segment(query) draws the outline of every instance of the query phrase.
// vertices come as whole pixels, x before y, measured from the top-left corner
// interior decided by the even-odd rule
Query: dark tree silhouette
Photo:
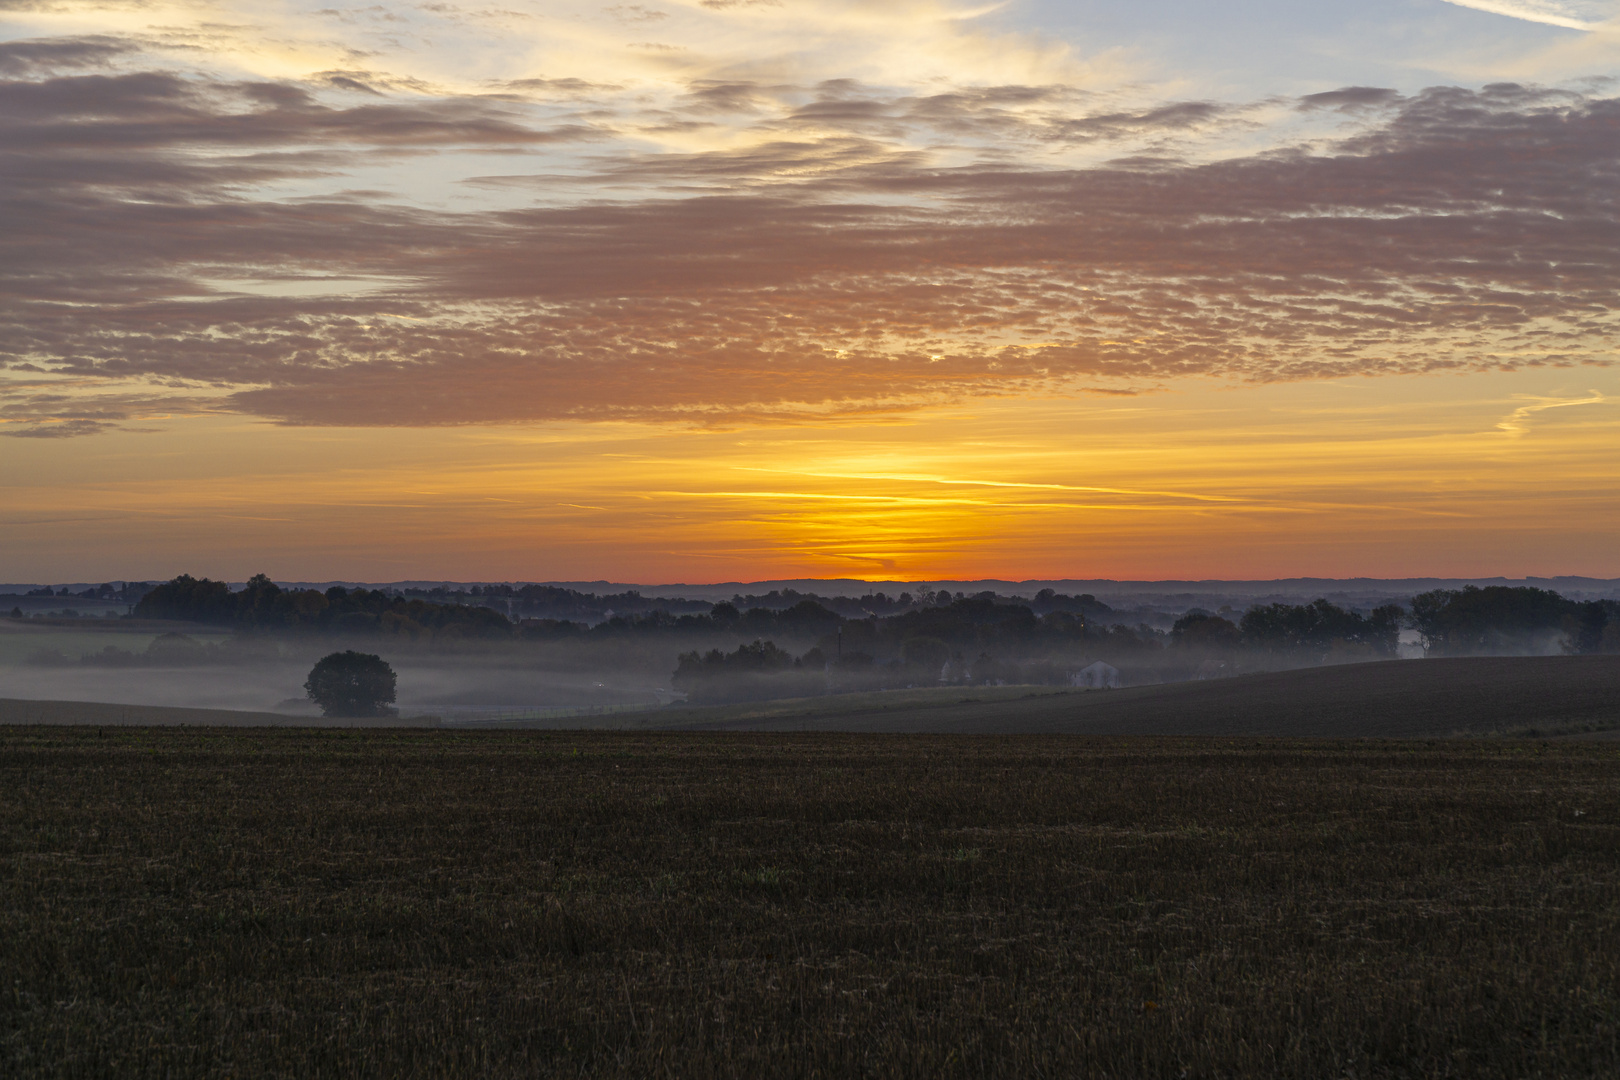
[[[1579,620],[1582,606],[1554,592],[1533,587],[1488,586],[1481,588],[1469,584],[1460,590],[1436,589],[1412,598],[1413,621],[1429,655],[1501,654],[1537,650],[1537,638],[1564,630],[1566,620]]]
[[[395,715],[392,705],[396,698],[396,676],[391,666],[378,656],[350,650],[329,654],[317,662],[304,686],[307,696],[320,706],[326,717],[374,717]]]
[[[196,579],[184,574],[151,590],[137,604],[134,613],[137,618],[149,619],[187,620],[208,623],[230,623],[234,617],[235,600],[227,583],[206,578]]]
[[[1242,636],[1236,624],[1218,615],[1195,609],[1176,621],[1171,629],[1171,639],[1174,646],[1187,649],[1203,649],[1230,650],[1238,648],[1242,643]]]
[[[952,650],[949,644],[939,638],[926,636],[907,638],[901,645],[900,652],[903,663],[925,668],[936,675],[951,658]]]
[[[1620,602],[1612,600],[1596,600],[1579,604],[1577,610],[1564,618],[1567,637],[1564,652],[1571,654],[1620,653]]]
[[[1382,605],[1366,617],[1320,598],[1311,604],[1294,606],[1282,603],[1251,607],[1243,616],[1239,625],[1244,644],[1272,652],[1323,656],[1338,642],[1366,647],[1374,655],[1395,656],[1404,612],[1398,605]],[[1185,617],[1175,625],[1185,630]]]

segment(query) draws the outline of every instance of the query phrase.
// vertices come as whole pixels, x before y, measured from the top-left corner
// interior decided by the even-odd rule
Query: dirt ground
[[[0,727],[0,1075],[56,1076],[988,1077],[1611,1077],[1620,1074],[1620,762],[1615,744],[1512,739],[1284,740],[808,734],[35,727]]]

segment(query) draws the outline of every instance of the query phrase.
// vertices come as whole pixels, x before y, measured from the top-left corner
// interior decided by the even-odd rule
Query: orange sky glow
[[[1620,529],[1620,481],[1612,464],[1620,430],[1620,399],[1541,372],[1471,379],[1465,396],[1450,375],[1244,388],[1186,387],[1149,398],[994,399],[863,423],[694,430],[627,422],[386,430],[288,427],[200,417],[169,433],[114,435],[68,443],[23,442],[32,482],[7,484],[7,565],[26,565],[32,551],[47,572],[94,564],[133,578],[180,571],[239,577],[244,564],[283,578],[706,581],[794,577],[943,578],[1394,576],[1615,574],[1613,538]]]
[[[13,582],[160,578],[183,572],[229,578],[705,582],[800,577],[906,579],[1620,575],[1620,218],[1613,192],[1620,161],[1620,1],[1370,2],[1354,16],[1296,5],[1212,16],[1208,5],[902,0],[687,0],[631,5],[552,0],[478,12],[447,5],[249,5],[236,0],[88,1],[0,12],[0,577]]]

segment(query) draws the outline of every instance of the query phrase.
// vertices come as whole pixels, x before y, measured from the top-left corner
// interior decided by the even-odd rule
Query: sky
[[[15,581],[158,579],[182,572],[226,578],[707,581],[783,578],[1203,578],[1620,575],[1620,384],[1615,365],[1620,286],[1620,0],[1375,0],[1357,5],[1071,0],[766,0],[321,4],[291,0],[0,0],[0,578]]]

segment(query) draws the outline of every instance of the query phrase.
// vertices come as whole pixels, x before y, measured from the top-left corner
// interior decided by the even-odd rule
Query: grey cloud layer
[[[35,72],[101,66],[136,50],[132,45],[114,38],[93,37],[67,40],[28,40],[0,42],[0,75],[10,76],[31,74]]]
[[[631,127],[634,116],[557,123],[505,96],[441,99],[356,92],[355,105],[328,104],[312,87],[218,82],[168,73],[84,71],[113,55],[102,38],[0,53],[0,229],[0,358],[29,379],[0,389],[6,433],[85,434],[210,386],[228,408],[292,423],[410,425],[578,418],[661,417],[725,423],[867,413],[953,396],[1083,388],[1120,392],[1191,374],[1257,380],[1613,361],[1619,270],[1620,102],[1511,86],[1433,90],[1409,99],[1364,87],[1297,101],[1299,114],[1353,114],[1367,123],[1328,150],[1286,149],[1199,165],[1154,156],[1086,170],[1040,167],[1004,154],[955,168],[903,136],[926,128],[1051,141],[1131,139],[1219,121],[1229,110],[1202,102],[1087,113],[1083,96],[1052,87],[989,88],[924,99],[882,98],[853,84],[825,85],[787,106],[780,88],[701,83],[674,109],[751,114],[760,137],[746,150],[649,154],[597,143],[592,174],[568,181],[602,197],[528,208],[449,213],[357,194],[275,201],[264,194],[268,182],[333,173],[367,156],[455,154],[466,148],[518,151]],[[373,290],[313,296],[243,295],[223,282],[314,277],[373,281]],[[90,415],[50,379],[95,382],[104,412]],[[549,198],[555,181],[509,176],[491,183]]]

